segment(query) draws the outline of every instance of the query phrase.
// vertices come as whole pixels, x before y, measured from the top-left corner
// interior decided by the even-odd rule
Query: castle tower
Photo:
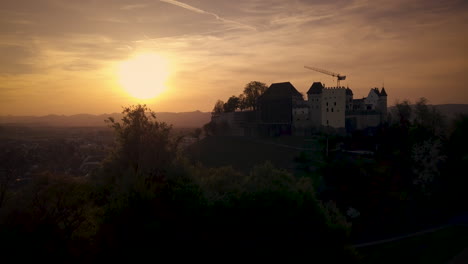
[[[387,94],[384,88],[383,86],[379,96],[378,105],[379,110],[381,113],[381,121],[382,123],[386,122],[387,118]]]
[[[307,93],[308,98],[309,112],[309,120],[310,120],[313,127],[318,128],[321,126],[322,122],[322,117],[321,113],[322,105],[322,94],[324,87],[323,83],[318,82],[314,82],[311,86]]]
[[[347,99],[346,90],[344,87],[330,87],[322,90],[322,103],[321,112],[322,126],[328,127],[339,128],[345,128],[346,97]]]
[[[346,88],[346,112],[352,111],[353,109],[353,93],[351,89],[350,88]]]

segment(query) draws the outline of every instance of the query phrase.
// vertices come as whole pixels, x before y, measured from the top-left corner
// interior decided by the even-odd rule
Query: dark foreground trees
[[[466,215],[468,207],[464,202],[466,195],[467,178],[462,172],[466,166],[468,150],[466,133],[468,133],[468,119],[466,115],[460,115],[453,120],[441,115],[434,106],[427,105],[427,100],[422,98],[412,105],[408,100],[396,104],[391,114],[390,123],[380,128],[372,135],[367,135],[362,131],[356,131],[352,136],[342,139],[347,149],[354,150],[367,150],[375,155],[360,155],[337,151],[332,152],[319,174],[324,177],[326,187],[319,198],[335,200],[338,206],[352,218],[354,238],[369,241],[415,232],[430,227],[444,225],[458,215]]]
[[[193,259],[227,261],[233,258],[241,258],[248,261],[255,257],[266,259],[285,257],[291,261],[299,258],[325,262],[352,262],[355,256],[346,246],[350,227],[332,202],[321,202],[316,198],[311,181],[307,178],[297,177],[275,168],[270,164],[259,165],[246,175],[229,168],[207,168],[197,165],[188,164],[176,151],[177,139],[172,137],[170,127],[157,121],[153,113],[143,105],[124,108],[122,121],[110,120],[116,136],[115,149],[103,165],[102,169],[90,178],[71,178],[67,176],[45,175],[39,177],[30,185],[16,192],[0,213],[0,239],[3,247],[12,257],[21,259],[29,256],[21,252],[30,252],[39,259],[46,259],[50,262],[105,262],[128,260],[138,262],[145,260],[153,262],[165,260],[169,257],[173,260],[184,258]]]

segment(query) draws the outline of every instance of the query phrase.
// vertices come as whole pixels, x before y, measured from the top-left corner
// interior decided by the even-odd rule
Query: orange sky
[[[397,100],[409,99],[414,101],[423,96],[432,104],[457,103],[468,103],[468,94],[465,82],[468,70],[468,3],[462,0],[435,1],[431,0],[350,0],[297,0],[293,1],[273,0],[188,0],[184,1],[164,0],[82,0],[2,0],[0,7],[0,115],[34,115],[120,112],[122,106],[138,103],[147,103],[154,111],[210,111],[217,100],[240,94],[245,84],[254,80],[268,83],[289,81],[301,92],[305,93],[314,81],[322,81],[328,86],[336,84],[332,77],[305,69],[304,65],[319,67],[347,75],[347,80],[341,83],[352,88],[356,99],[366,96],[370,88],[385,85],[391,106]],[[152,99],[143,100],[134,98],[125,91],[120,82],[119,64],[141,54],[156,54],[167,59],[168,78],[163,93]]]

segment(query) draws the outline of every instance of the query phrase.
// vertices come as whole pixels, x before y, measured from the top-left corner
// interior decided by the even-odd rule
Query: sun
[[[127,60],[119,64],[118,71],[119,84],[132,96],[141,99],[148,99],[156,97],[166,89],[165,83],[167,82],[169,75],[168,63],[166,59],[160,55],[155,53],[141,53],[143,54],[138,54]]]

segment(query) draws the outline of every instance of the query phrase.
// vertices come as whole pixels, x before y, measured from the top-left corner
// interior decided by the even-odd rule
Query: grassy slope
[[[189,156],[205,165],[209,167],[231,166],[234,168],[244,172],[248,172],[253,167],[266,161],[272,162],[276,167],[286,169],[291,171],[297,166],[293,159],[298,156],[304,148],[313,150],[307,151],[316,158],[320,156],[318,152],[320,148],[316,142],[310,141],[305,141],[304,138],[295,138],[289,137],[265,139],[257,139],[241,137],[208,137],[191,146],[188,150]]]

